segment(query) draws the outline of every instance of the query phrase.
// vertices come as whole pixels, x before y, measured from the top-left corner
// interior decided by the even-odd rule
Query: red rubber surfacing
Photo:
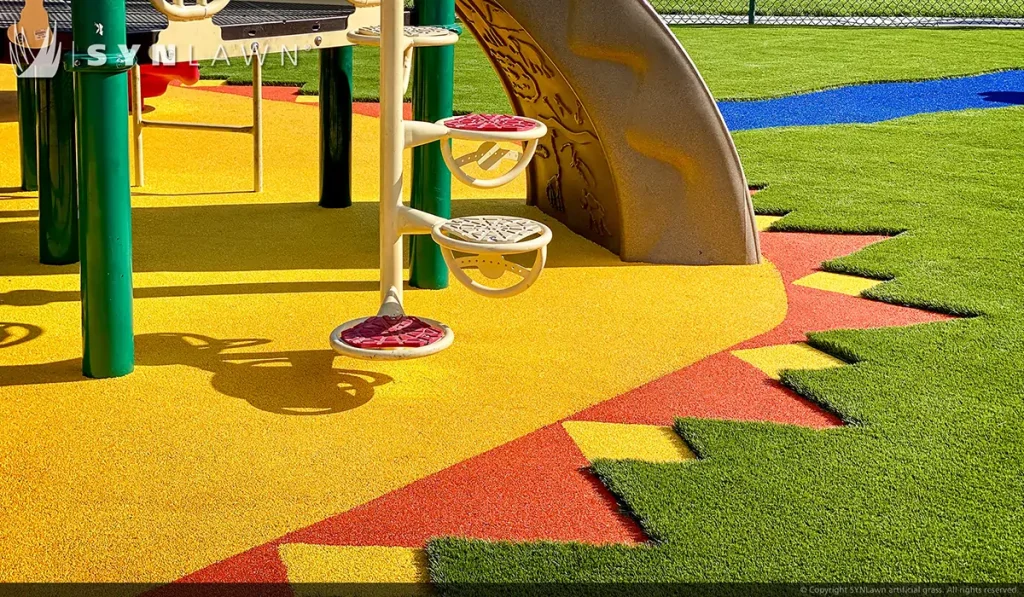
[[[171,584],[158,588],[146,594],[157,596],[164,594],[169,596],[180,595],[180,591],[175,591],[175,585],[206,583],[240,583],[239,596],[257,595],[269,597],[292,597],[293,593],[287,585],[288,580],[286,568],[278,553],[279,541],[274,541],[254,548],[185,576]],[[252,586],[241,585],[241,583],[274,583],[264,590],[254,591]],[[210,594],[222,595],[219,590]]]
[[[621,514],[608,490],[584,470],[589,464],[558,422],[413,483],[370,502],[213,565],[181,580],[185,582],[286,582],[286,575],[276,551],[281,543],[421,547],[432,537],[453,536],[512,541],[546,540],[633,544],[646,540],[636,522]],[[670,425],[677,416],[772,422],[822,428],[840,425],[840,419],[771,380],[755,368],[725,351],[570,417],[575,420]],[[820,262],[856,251],[886,237],[780,233],[763,233],[762,252],[777,267],[785,283],[790,305],[785,321],[775,329],[735,347],[750,348],[804,340],[807,331],[904,325],[946,320],[948,316],[792,285],[793,281],[812,273]]]
[[[298,94],[299,88],[294,86],[286,86],[266,85],[262,87],[262,98],[266,100],[290,102],[294,103]],[[233,95],[244,97],[252,98],[253,94],[253,87],[241,85],[223,85],[212,87],[196,87],[190,88],[200,91]]]
[[[277,554],[278,545],[289,543],[358,546],[423,547],[432,537],[457,536],[496,540],[546,540],[577,541],[595,544],[637,544],[648,540],[638,524],[620,511],[612,494],[585,469],[590,464],[558,423],[496,448],[353,509],[213,565],[181,579],[179,583],[231,582],[282,583],[287,581],[286,571]]]
[[[647,539],[633,519],[619,513],[614,499],[605,487],[585,470],[590,464],[558,423],[544,428],[384,496],[357,508],[286,536],[282,542],[342,545],[368,545],[420,547],[433,537],[450,535],[495,540],[549,540],[578,541],[595,544],[643,542]]]
[[[883,236],[815,234],[811,233],[762,233],[762,252],[779,270],[786,284],[789,306],[786,320],[774,330],[740,344],[735,348],[744,349],[805,340],[808,332],[836,329],[861,329],[902,326],[950,320],[952,316],[811,288],[792,285],[794,281],[820,270],[819,264],[836,257],[853,253],[888,238]]]
[[[587,409],[569,418],[576,420],[670,426],[678,416],[749,421],[761,421],[821,428],[835,427],[841,424],[841,419],[803,398],[748,364],[724,351],[611,400]]]
[[[670,426],[677,416],[772,422],[822,428],[841,425],[839,417],[806,400],[745,362],[724,351],[606,402],[593,406],[570,419]],[[768,232],[761,234],[762,254],[777,267],[785,283],[789,303],[786,319],[771,331],[741,343],[729,350],[754,348],[805,341],[807,332],[837,329],[859,329],[910,325],[952,319],[947,315],[903,307],[827,291],[792,285],[795,281],[816,271],[821,262],[857,251],[887,238],[879,236]]]

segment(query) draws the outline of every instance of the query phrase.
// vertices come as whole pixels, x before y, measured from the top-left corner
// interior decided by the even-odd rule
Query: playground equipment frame
[[[263,191],[264,167],[263,134],[262,62],[258,50],[258,42],[254,42],[251,61],[253,84],[252,108],[253,120],[251,125],[236,125],[180,122],[150,120],[144,119],[141,76],[141,67],[137,64],[131,69],[132,83],[133,147],[135,162],[135,186],[144,186],[145,176],[143,132],[145,128],[158,128],[188,130],[203,130],[252,135],[253,139],[253,192]]]
[[[524,129],[515,131],[471,130],[459,126],[458,119],[447,118],[434,123],[404,120],[403,100],[407,74],[408,51],[418,45],[430,47],[457,42],[457,37],[440,28],[407,32],[403,25],[403,4],[398,0],[381,0],[381,25],[375,37],[365,30],[358,30],[349,37],[355,42],[380,46],[380,208],[379,227],[380,267],[380,307],[376,317],[361,318],[342,324],[330,334],[329,342],[339,354],[364,359],[404,360],[432,355],[450,346],[455,338],[450,328],[434,320],[415,318],[417,322],[426,323],[442,334],[439,339],[426,345],[371,350],[346,342],[345,333],[372,319],[396,323],[410,320],[403,308],[403,277],[404,235],[429,235],[441,248],[445,261],[460,282],[479,294],[493,298],[506,298],[523,292],[538,278],[546,262],[546,249],[553,236],[548,227],[537,222],[514,217],[462,218],[451,220],[403,205],[404,150],[436,142],[448,145],[453,138],[486,142],[509,141],[528,143],[529,149],[519,155],[519,161],[509,172],[493,181],[479,181],[462,175],[458,178],[474,186],[485,188],[506,184],[524,170],[533,156],[539,139],[547,134],[547,127],[539,121],[519,118]],[[506,271],[519,275],[523,280],[509,288],[491,289],[476,282],[462,271],[470,267],[479,269],[486,276],[496,280]],[[503,259],[502,255],[532,252],[537,252],[533,268],[528,269]],[[445,150],[446,162],[455,171],[461,170],[450,156],[450,148]],[[377,5],[379,0],[351,0],[358,6]],[[487,234],[475,236],[472,230],[475,224],[486,230]],[[518,228],[518,234],[503,235],[502,227]],[[476,257],[455,259],[452,251],[467,253]]]

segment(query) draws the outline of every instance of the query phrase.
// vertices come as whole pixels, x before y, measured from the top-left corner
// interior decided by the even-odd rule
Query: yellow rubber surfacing
[[[883,283],[882,281],[857,276],[827,272],[815,272],[793,282],[793,284],[800,286],[860,297],[862,293]]]
[[[251,182],[250,139],[240,135],[153,129],[146,131],[147,183],[133,198],[137,371],[126,379],[82,380],[77,267],[38,266],[36,222],[0,218],[0,319],[12,340],[0,340],[0,523],[0,581],[168,581],[352,507],[641,385],[776,326],[784,317],[786,301],[781,280],[772,265],[698,268],[628,264],[522,204],[523,184],[482,194],[457,186],[456,214],[514,214],[541,219],[555,230],[549,269],[531,291],[508,301],[489,301],[457,285],[444,292],[408,291],[408,312],[441,320],[455,329],[455,346],[434,358],[401,363],[368,363],[335,356],[326,343],[330,330],[344,321],[374,313],[377,306],[377,120],[355,117],[356,206],[345,210],[318,209],[318,116],[306,105],[266,102],[266,193],[245,193]],[[252,104],[246,98],[171,87],[166,96],[151,100],[160,119],[247,122]],[[0,190],[18,185],[17,123],[0,118]],[[0,191],[0,214],[36,209],[35,195]],[[0,69],[0,92],[13,89],[13,75]],[[210,111],[197,118],[197,104]]]
[[[629,424],[619,424],[584,421],[568,421],[563,423],[563,427],[572,438],[589,462],[593,462],[600,459],[625,460],[634,460],[663,463],[692,461],[696,457],[671,427]]]
[[[792,343],[794,344],[775,345],[752,349],[740,350],[732,352],[734,356],[754,366],[773,379],[779,380],[783,371],[791,369],[823,369],[846,366],[846,363],[805,343]]]
[[[425,584],[429,582],[426,551],[419,549],[392,547],[362,546],[338,546],[295,544],[286,544],[279,547],[279,554],[286,568],[289,582],[294,585],[331,583],[346,584],[382,583]],[[301,586],[296,588],[297,595],[303,595]],[[317,594],[317,588],[311,587],[310,594]]]
[[[757,229],[762,232],[768,231],[774,223],[782,219],[782,216],[756,215],[755,220]]]

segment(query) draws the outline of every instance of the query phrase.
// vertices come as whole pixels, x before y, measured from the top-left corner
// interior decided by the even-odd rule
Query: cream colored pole
[[[254,154],[254,192],[261,192],[263,188],[263,110],[262,87],[262,64],[258,47],[254,45],[253,59],[253,122]]]
[[[144,170],[143,129],[143,106],[141,82],[141,68],[137,63],[131,70],[133,142],[135,163],[135,186],[142,187],[145,179]]]
[[[400,0],[383,0],[381,8],[381,37],[380,41],[381,123],[380,224],[380,245],[381,305],[385,305],[389,300],[402,302],[403,278],[403,239],[400,231],[399,210],[402,205],[404,136],[403,129],[403,111],[404,3]]]

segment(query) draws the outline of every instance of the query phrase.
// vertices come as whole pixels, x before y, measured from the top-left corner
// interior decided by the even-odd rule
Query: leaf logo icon
[[[49,79],[54,77],[59,69],[62,50],[61,43],[52,43],[55,37],[52,27],[48,27],[43,31],[38,31],[33,34],[34,43],[29,41],[29,37],[24,29],[12,25],[9,36],[11,40],[9,44],[11,55],[16,63],[22,66],[23,70],[17,74],[17,78],[32,79]],[[33,50],[29,45],[40,45],[39,50]]]

